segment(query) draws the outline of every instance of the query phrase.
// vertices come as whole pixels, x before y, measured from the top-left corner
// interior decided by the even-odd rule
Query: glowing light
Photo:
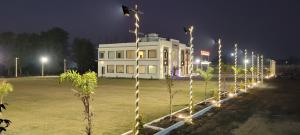
[[[185,119],[187,116],[183,114],[178,114],[176,117],[181,119]]]
[[[261,82],[260,81],[260,76],[259,78],[260,74],[260,64],[259,60],[260,62],[259,55],[257,55],[257,68],[256,66],[257,73],[256,78],[257,76],[257,83]]]
[[[220,107],[221,106],[219,102],[215,100],[213,100],[211,101],[212,105],[214,105],[216,107]]]
[[[44,56],[40,58],[41,63],[47,63],[48,62],[48,58]]]
[[[236,55],[233,53],[230,54],[232,57]]]
[[[200,63],[200,59],[196,59],[195,61],[198,65]]]
[[[247,60],[246,58],[244,61],[245,64],[248,64],[249,62],[248,58]]]
[[[262,54],[261,56],[261,80],[262,84],[264,80],[264,59]]]
[[[194,27],[192,26],[188,27],[184,27],[184,31],[187,35],[188,33],[190,38],[189,40],[190,48],[189,47],[190,51],[190,57],[189,62],[190,62],[188,67],[189,69],[189,81],[190,79],[189,86],[189,101],[190,99],[189,106],[189,113],[191,117],[193,113],[194,102],[193,104],[193,92],[192,88],[194,87],[192,87],[193,81],[193,63],[194,59],[193,55],[194,51],[193,44],[193,31]],[[191,120],[192,122],[192,119]]]
[[[245,54],[244,55],[245,59],[244,57],[245,61],[244,64],[245,62],[244,67],[244,72],[245,70],[244,74],[244,78],[245,76],[244,80],[245,92],[247,89],[247,63],[249,62],[247,58],[247,51],[245,48]]]
[[[232,93],[228,93],[228,97],[232,98],[233,97],[236,95]]]
[[[192,86],[193,80],[192,75],[193,65],[192,63],[194,58],[193,55],[194,50],[193,45],[193,31],[194,27],[192,25],[189,29],[190,41],[190,66],[189,64],[190,76],[189,91],[190,101],[189,106],[190,116],[192,116],[194,104],[193,103],[193,93]]]
[[[235,53],[234,66],[235,70],[234,71],[234,89],[235,95],[237,92],[237,73],[238,75],[237,70],[237,49],[238,45],[236,44],[235,44]]]
[[[218,40],[219,45],[218,52],[218,64],[219,68],[218,75],[218,102],[217,107],[220,107],[220,103],[219,103],[221,99],[221,82],[222,84],[221,79],[221,65],[222,67],[221,63],[222,61],[221,60],[222,52],[221,48],[222,49],[221,39]]]
[[[251,74],[252,84],[255,82],[254,77],[254,53],[252,50],[251,59]]]

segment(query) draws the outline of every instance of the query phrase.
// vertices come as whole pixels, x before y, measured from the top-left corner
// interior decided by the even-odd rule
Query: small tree
[[[87,135],[91,135],[92,133],[92,118],[93,114],[91,110],[91,106],[90,104],[91,98],[91,94],[93,94],[97,85],[97,77],[95,72],[86,72],[85,74],[81,75],[77,72],[75,71],[68,71],[66,72],[61,74],[60,77],[60,82],[66,81],[70,81],[72,84],[73,89],[72,89],[75,93],[75,95],[79,97],[81,100],[84,106],[84,112],[85,118],[87,121],[87,123],[85,131]]]
[[[178,91],[179,90],[175,91],[171,88],[175,85],[173,83],[174,81],[172,77],[173,76],[170,76],[169,74],[165,76],[166,80],[167,88],[168,88],[169,98],[169,105],[170,113],[169,111],[170,115],[170,121],[172,121],[173,106],[173,100],[175,95]]]
[[[207,96],[207,92],[208,82],[212,79],[213,75],[212,72],[213,74],[214,69],[212,67],[208,67],[206,71],[205,71],[201,69],[197,70],[197,71],[200,75],[205,81],[205,104],[206,102]]]
[[[0,85],[0,94],[1,98],[0,105],[0,112],[1,116],[0,121],[0,133],[1,135],[3,131],[6,131],[6,128],[10,125],[11,121],[7,119],[3,118],[2,111],[6,109],[5,104],[3,102],[4,96],[5,96],[9,93],[13,91],[13,86],[9,83],[5,81],[3,81]],[[4,124],[6,125],[3,125]]]

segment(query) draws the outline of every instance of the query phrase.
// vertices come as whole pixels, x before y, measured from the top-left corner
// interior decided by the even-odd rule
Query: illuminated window
[[[108,51],[108,59],[115,59],[115,51]]]
[[[124,58],[124,51],[116,51],[116,58],[120,59],[123,58]]]
[[[99,59],[104,59],[105,52],[104,51],[100,51],[99,54],[98,58],[99,56]]]
[[[139,52],[139,56],[141,59],[145,58],[146,52],[145,50],[140,50]]]
[[[127,50],[126,53],[126,58],[129,59],[135,59],[135,51],[133,50]]]
[[[139,73],[144,74],[146,74],[147,73],[146,68],[147,70],[147,66],[143,65],[140,65],[139,69]]]
[[[157,72],[157,66],[153,65],[150,65],[149,68],[149,74],[156,74]]]
[[[148,58],[157,58],[157,50],[148,50]]]
[[[124,73],[124,65],[116,65],[116,73]]]
[[[134,72],[134,66],[132,65],[127,65],[126,68],[126,72],[129,74],[133,74]]]
[[[107,73],[114,73],[114,65],[107,65]]]

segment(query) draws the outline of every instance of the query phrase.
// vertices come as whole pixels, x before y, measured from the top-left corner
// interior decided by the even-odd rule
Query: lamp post
[[[43,56],[43,57],[40,58],[41,64],[41,69],[42,67],[41,71],[41,75],[44,76],[44,64],[48,62],[48,58]]]
[[[218,98],[217,107],[220,107],[221,105],[220,100],[221,102],[221,76],[222,78],[221,73],[221,68],[222,70],[221,65],[222,67],[221,62],[222,62],[221,60],[222,52],[221,48],[222,49],[221,39],[219,39],[218,42],[219,47],[218,48],[218,67],[219,65],[218,74]]]
[[[17,79],[18,75],[18,59],[20,58],[16,57],[15,60],[15,76]]]
[[[252,86],[255,82],[254,77],[254,53],[252,50],[251,59],[251,74],[252,82]]]
[[[193,31],[194,27],[192,26],[191,26],[187,28],[185,26],[184,30],[186,34],[189,34],[189,37],[190,41],[189,39],[190,49],[190,54],[189,73],[190,77],[189,90],[189,99],[190,97],[189,101],[190,99],[189,104],[189,110],[190,118],[191,118],[193,111],[194,104],[193,103],[193,92],[192,87],[193,89],[192,85],[193,81],[192,75],[193,71],[193,50],[194,52],[193,47]]]
[[[247,51],[245,48],[244,57],[245,58],[244,65],[244,71],[245,69],[244,76],[244,80],[245,78],[244,83],[245,87],[245,91],[247,91],[247,62],[248,64],[247,55]]]
[[[261,81],[263,84],[264,80],[264,57],[265,56],[261,55]]]
[[[139,24],[140,22],[139,14],[144,14],[138,10],[138,6],[136,4],[134,8],[135,9],[130,9],[126,6],[123,5],[122,7],[124,15],[126,16],[130,16],[130,14],[133,14],[134,16],[135,22],[134,24],[135,28],[134,33],[136,41],[135,40],[136,48],[136,71],[135,78],[136,82],[135,87],[135,118],[134,131],[133,129],[134,135],[139,135],[140,131],[139,131],[140,124],[140,120],[139,103],[139,99],[140,101],[139,94],[139,58],[140,60],[139,53],[139,45],[138,43],[140,40],[139,36],[138,38],[140,26]]]
[[[235,49],[234,55],[235,59],[234,57],[234,69],[235,67],[234,74],[234,91],[236,95],[237,92],[237,73],[238,75],[237,70],[237,56],[238,58],[237,53],[237,49],[238,45],[236,44],[235,43],[235,47],[234,51]]]
[[[256,72],[257,70],[257,77],[256,75],[257,81],[258,84],[260,81],[260,71],[259,73],[260,69],[260,57],[257,53],[257,67]]]

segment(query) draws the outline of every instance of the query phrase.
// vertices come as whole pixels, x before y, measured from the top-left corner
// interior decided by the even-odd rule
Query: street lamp
[[[244,77],[245,80],[244,81],[245,89],[243,90],[247,91],[247,65],[249,62],[249,60],[247,58],[247,51],[245,48],[244,57],[244,71],[245,69],[244,75],[245,79]]]
[[[265,56],[261,55],[261,80],[262,84],[264,80],[264,57]]]
[[[192,86],[193,80],[192,76],[193,70],[193,57],[194,59],[193,54],[194,50],[193,45],[193,33],[194,27],[192,26],[188,27],[184,27],[184,32],[187,34],[189,34],[189,38],[190,38],[189,42],[190,46],[189,45],[190,49],[190,55],[189,72],[190,78],[189,89],[189,93],[190,99],[189,108],[190,118],[192,118],[191,116],[192,116],[194,104],[193,103],[193,93]],[[193,119],[189,119],[191,120]]]
[[[257,70],[256,69],[257,73],[256,76],[257,78],[257,84],[260,83],[260,61],[259,57],[260,59],[259,54],[257,54],[257,68],[256,66]]]
[[[254,76],[254,53],[252,50],[251,59],[251,73],[252,85],[256,84],[255,83]]]
[[[136,92],[135,93],[135,116],[134,131],[133,129],[134,135],[138,135],[140,131],[139,130],[140,124],[140,120],[139,103],[139,99],[140,101],[139,94],[139,58],[140,60],[139,53],[139,46],[138,41],[139,43],[140,39],[138,36],[139,34],[140,24],[139,26],[140,20],[139,15],[144,13],[138,10],[138,8],[137,3],[134,8],[135,9],[131,9],[126,6],[122,5],[122,9],[124,14],[124,16],[129,16],[132,14],[133,14],[135,21],[134,26],[135,24],[135,29],[133,33],[134,33],[136,41],[135,40],[136,48],[136,73],[135,78],[136,82],[135,87]]]
[[[200,59],[196,59],[195,62],[197,65],[197,71],[199,68]],[[202,68],[202,67],[201,66],[201,68]]]
[[[218,48],[218,64],[219,68],[218,73],[218,100],[217,107],[220,107],[221,105],[221,83],[222,83],[221,80],[221,76],[222,78],[221,73],[222,67],[220,66],[222,66],[221,62],[223,61],[221,60],[222,54],[222,48],[221,39],[219,39],[218,42],[219,47]]]
[[[42,66],[41,75],[44,76],[44,63],[45,65],[48,61],[48,58],[44,56],[40,58],[41,64]]]
[[[18,75],[18,59],[20,58],[16,57],[15,60],[15,76],[17,79]]]
[[[238,58],[237,53],[238,44],[235,44],[234,47],[235,48],[234,51],[235,49],[234,56],[235,56],[234,61],[234,69],[235,67],[234,76],[234,83],[235,81],[234,87],[235,95],[237,92],[237,73],[238,75],[237,68],[237,56]]]
[[[231,55],[230,53],[231,57],[235,56],[235,53],[231,53]]]

